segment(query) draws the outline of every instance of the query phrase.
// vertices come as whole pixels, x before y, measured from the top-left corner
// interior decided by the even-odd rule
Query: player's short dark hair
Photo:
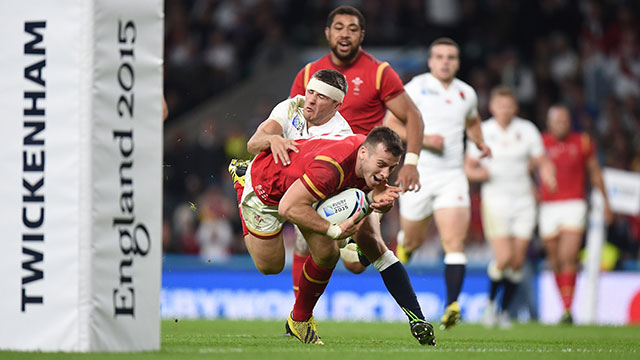
[[[515,101],[517,102],[517,97],[514,91],[510,87],[503,85],[498,85],[491,90],[490,96],[490,100],[492,100],[496,97],[503,96],[510,97]]]
[[[343,5],[336,8],[328,14],[327,23],[326,27],[330,28],[336,15],[351,15],[357,17],[360,25],[361,30],[364,31],[366,27],[366,21],[364,15],[356,8],[352,6],[347,5]]]
[[[317,79],[327,84],[337,88],[343,92],[346,95],[348,88],[347,82],[345,76],[339,72],[331,69],[323,69],[314,73],[312,77]]]
[[[460,52],[460,47],[458,43],[454,40],[448,37],[440,37],[435,40],[430,44],[429,49],[429,58],[431,55],[431,51],[434,46],[441,45],[448,45],[453,46],[457,48],[458,52]]]
[[[393,156],[400,157],[404,152],[404,146],[402,141],[398,134],[390,128],[385,126],[375,126],[369,133],[365,140],[363,145],[369,149],[375,148],[379,142],[383,144],[387,152],[390,152]]]

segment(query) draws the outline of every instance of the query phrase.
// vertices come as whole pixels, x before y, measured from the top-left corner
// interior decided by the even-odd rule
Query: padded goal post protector
[[[162,136],[161,98],[162,94],[163,0],[25,0],[0,2],[0,32],[4,38],[0,61],[0,160],[2,167],[0,184],[0,350],[88,352],[92,351],[139,351],[160,349],[159,301],[161,268]]]

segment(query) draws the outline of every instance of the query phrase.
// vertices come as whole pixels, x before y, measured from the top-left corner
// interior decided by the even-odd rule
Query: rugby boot
[[[301,342],[309,344],[324,345],[323,341],[319,337],[316,327],[317,325],[312,315],[307,321],[296,321],[292,319],[292,312],[288,318],[285,327],[286,332],[292,336],[300,340]]]
[[[445,312],[441,318],[441,322],[440,329],[443,330],[449,329],[461,321],[461,314],[459,305],[456,300],[446,307]]]
[[[562,325],[573,325],[573,319],[571,314],[570,311],[566,311],[562,316],[559,323]]]
[[[402,244],[398,243],[396,249],[396,255],[400,261],[404,264],[407,264],[409,261],[412,253],[407,251]]]
[[[427,345],[436,346],[436,341],[433,326],[428,322],[424,320],[419,319],[417,320],[411,321],[410,326],[412,335],[418,340],[421,345]]]
[[[239,183],[244,188],[246,171],[249,164],[249,160],[232,159],[228,167],[228,171],[230,174],[234,183],[234,184]]]
[[[498,320],[497,317],[497,304],[493,301],[489,301],[486,306],[483,313],[482,320],[483,325],[488,328],[492,328],[492,327],[496,326]]]

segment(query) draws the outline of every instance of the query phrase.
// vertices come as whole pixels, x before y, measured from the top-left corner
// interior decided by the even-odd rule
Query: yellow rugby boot
[[[446,307],[445,312],[441,318],[441,322],[440,329],[442,330],[449,329],[461,321],[461,313],[459,305],[456,300]]]
[[[304,343],[320,345],[324,345],[323,341],[319,337],[316,327],[317,325],[312,315],[307,321],[296,321],[292,319],[292,312],[288,318],[285,326],[286,332],[295,337]]]

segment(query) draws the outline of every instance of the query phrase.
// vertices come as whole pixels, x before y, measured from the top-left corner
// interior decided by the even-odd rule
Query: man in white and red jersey
[[[604,200],[605,222],[610,223],[613,215],[608,201],[601,170],[596,157],[594,144],[587,134],[570,131],[570,112],[566,106],[556,105],[549,109],[547,117],[547,132],[543,133],[543,142],[549,157],[555,165],[557,181],[557,191],[552,191],[542,182],[540,190],[541,201],[539,219],[539,231],[547,252],[547,260],[555,275],[556,281],[563,303],[565,312],[561,319],[562,323],[570,324],[573,322],[570,310],[575,286],[579,252],[582,243],[587,214],[586,192],[585,185],[587,171],[589,176],[591,185],[597,187],[602,193]]]
[[[493,153],[491,158],[478,159],[479,150],[471,144],[467,144],[465,162],[465,172],[469,180],[482,183],[481,197],[482,201],[481,209],[484,234],[493,251],[494,258],[489,264],[487,271],[490,281],[489,301],[484,311],[483,320],[486,327],[497,325],[503,329],[513,326],[507,310],[519,285],[523,279],[522,268],[526,259],[526,254],[535,229],[537,204],[535,199],[533,182],[531,178],[531,168],[537,170],[540,180],[546,183],[551,189],[555,190],[554,164],[546,157],[541,135],[533,123],[517,116],[518,106],[515,92],[506,86],[497,86],[491,92],[489,106],[492,117],[482,123],[482,135]],[[496,300],[499,287],[504,289],[501,304]]]
[[[356,233],[364,222],[355,223],[356,214],[341,225],[333,225],[318,215],[313,207],[314,203],[347,188],[354,187],[364,190],[371,190],[368,195],[371,205],[376,211],[387,212],[402,189],[387,185],[388,176],[397,165],[404,150],[401,140],[395,132],[385,127],[376,127],[368,136],[331,134],[298,141],[296,146],[299,151],[288,153],[290,164],[279,162],[272,151],[264,151],[257,155],[248,167],[240,205],[246,246],[258,270],[265,274],[276,274],[282,271],[285,261],[285,252],[281,232],[284,221],[290,221],[300,228],[312,254],[303,265],[304,276],[300,278],[298,295],[286,325],[287,332],[305,343],[321,344],[312,315],[313,309],[319,297],[324,291],[339,257],[337,239],[343,239]],[[432,326],[421,316],[411,323],[412,334],[422,343],[436,345]],[[414,300],[404,312],[422,315],[414,293]],[[381,260],[387,267],[392,265],[388,255]]]
[[[387,109],[404,122],[411,135],[407,139],[407,153],[403,166],[397,174],[398,185],[405,191],[418,190],[420,185],[419,177],[416,166],[421,146],[423,127],[420,113],[405,92],[400,78],[388,63],[379,61],[361,48],[365,33],[366,22],[361,12],[352,6],[339,6],[328,15],[325,33],[331,51],[319,60],[310,63],[300,70],[291,87],[290,98],[305,93],[312,74],[321,69],[333,69],[345,75],[348,85],[348,91],[339,110],[356,134],[367,134],[374,126],[382,124]],[[389,268],[381,267],[377,261],[383,257],[392,255],[382,238],[378,216],[370,216],[354,238],[359,248],[369,261],[379,270],[387,288],[400,305],[415,295],[407,290],[411,288],[406,271],[400,262]],[[295,289],[302,273],[301,266],[309,254],[304,242],[299,236],[296,242],[292,267],[293,284]],[[358,262],[350,262],[345,259],[345,266],[354,273],[362,272],[365,268]],[[375,243],[367,241],[362,241],[358,239],[376,239]]]
[[[439,233],[444,252],[446,295],[445,312],[441,319],[441,329],[448,329],[461,320],[461,314],[458,299],[463,283],[467,260],[463,249],[470,222],[470,206],[468,182],[463,169],[463,131],[479,150],[479,159],[491,155],[490,148],[484,143],[480,117],[477,110],[477,95],[473,88],[456,77],[460,64],[460,47],[454,40],[449,38],[438,38],[429,46],[428,72],[416,76],[404,87],[421,112],[424,123],[423,146],[418,164],[422,186],[416,194],[404,194],[399,199],[399,211],[402,230],[398,234],[397,256],[404,262],[408,261],[412,252],[422,245],[426,237],[428,225],[433,217]],[[393,114],[388,114],[385,122],[403,138],[411,134],[410,129],[404,127]]]

